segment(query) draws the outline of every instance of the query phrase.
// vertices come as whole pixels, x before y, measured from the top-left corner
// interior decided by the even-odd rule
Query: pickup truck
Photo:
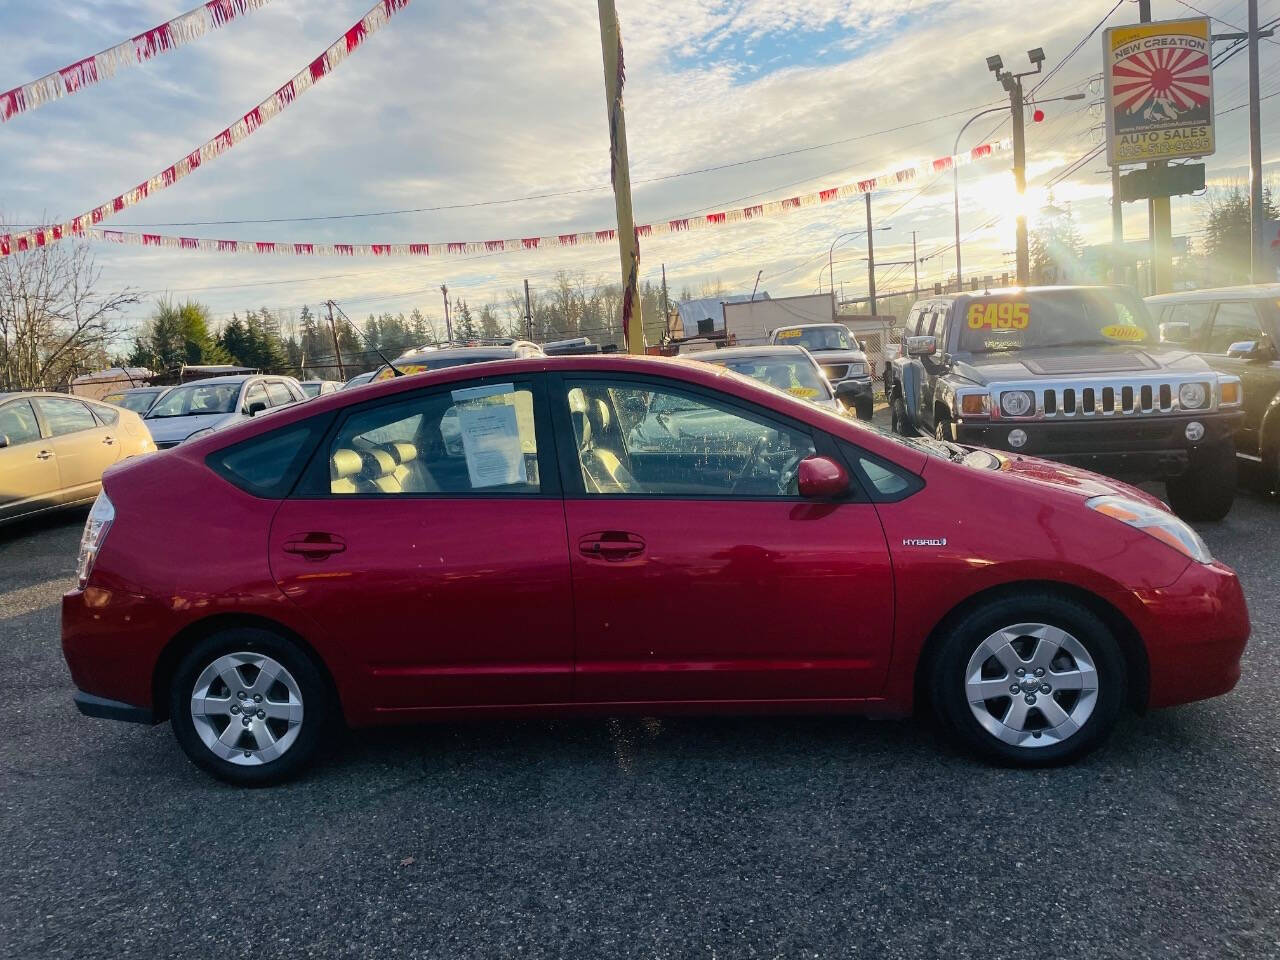
[[[1241,378],[1220,372],[1180,344],[1165,343],[1141,298],[1122,287],[1049,287],[1001,289],[932,297],[913,306],[904,331],[904,355],[894,361],[889,385],[891,420],[895,432],[1064,462],[1120,477],[1164,481],[1171,507],[1189,519],[1222,519],[1232,507],[1237,466],[1232,438],[1243,418]]]

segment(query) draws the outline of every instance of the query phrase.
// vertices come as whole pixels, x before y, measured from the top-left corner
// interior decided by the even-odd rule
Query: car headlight
[[[82,590],[86,585],[95,561],[115,517],[114,507],[104,490],[99,494],[87,518],[80,545],[77,567],[79,586]]]
[[[1029,391],[1009,391],[1002,394],[1000,400],[1000,409],[1006,415],[1012,417],[1020,417],[1025,416],[1034,411],[1035,401],[1033,393]]]
[[[1184,410],[1198,410],[1207,406],[1209,394],[1206,384],[1195,382],[1181,384],[1178,393],[1180,407]]]
[[[847,375],[851,377],[861,377],[867,375],[867,364],[857,362],[849,364]]]
[[[189,435],[186,439],[187,442],[214,433],[216,428],[212,427],[208,427],[197,431]]]
[[[1208,564],[1213,558],[1207,545],[1194,529],[1171,513],[1141,502],[1118,496],[1104,495],[1086,501],[1088,507],[1142,531],[1172,547],[1191,559]]]

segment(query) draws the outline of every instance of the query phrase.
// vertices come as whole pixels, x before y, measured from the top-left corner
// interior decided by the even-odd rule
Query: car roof
[[[461,356],[477,356],[492,357],[496,359],[514,357],[518,348],[524,346],[524,344],[494,345],[458,347],[429,348],[400,356],[393,362],[397,364],[401,362],[410,363],[419,360],[428,361]]]
[[[770,345],[764,346],[729,348],[712,351],[706,351],[685,355],[690,359],[713,363],[738,359],[763,358],[781,356],[802,356],[806,358],[810,356],[803,348],[797,346],[783,345]]]
[[[1148,303],[1156,304],[1205,302],[1226,299],[1280,299],[1280,283],[1268,283],[1212,288],[1158,295],[1145,298]]]
[[[776,328],[776,330],[786,329],[789,330],[828,327],[836,326],[849,331],[848,326],[842,322],[833,320],[826,322],[814,322],[790,324],[783,324]]]
[[[0,392],[0,404],[19,399],[28,399],[36,397],[63,398],[93,403],[102,403],[103,401],[90,397],[52,391],[17,391],[13,392]]]

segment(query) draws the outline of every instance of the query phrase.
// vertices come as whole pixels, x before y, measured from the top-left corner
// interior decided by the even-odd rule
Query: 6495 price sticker
[[[986,328],[993,330],[1025,330],[1029,326],[1030,312],[1030,304],[1025,302],[1000,301],[998,302],[977,302],[969,306],[967,317],[968,327],[975,330]]]

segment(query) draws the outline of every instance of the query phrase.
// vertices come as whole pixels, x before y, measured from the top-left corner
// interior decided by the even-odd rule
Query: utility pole
[[[872,215],[871,192],[864,193],[865,202],[868,257],[868,269],[870,304],[870,316],[877,316],[874,246],[874,234],[872,222]]]
[[[533,323],[531,307],[531,302],[529,282],[527,278],[524,281],[525,307],[525,316],[526,338],[528,340],[533,341]]]
[[[1013,127],[1014,168],[1016,192],[1020,201],[1025,198],[1026,186],[1026,175],[1025,116],[1021,76],[1006,74],[1006,88],[1009,92]],[[1027,286],[1030,280],[1028,228],[1025,211],[1020,204],[1016,221],[1016,264],[1017,282],[1019,286]]]
[[[1274,272],[1267,264],[1268,252],[1264,244],[1265,211],[1262,178],[1259,57],[1259,23],[1258,0],[1248,0],[1248,46],[1250,145],[1250,199],[1251,221],[1251,278],[1254,283],[1261,283],[1266,279],[1274,279]]]
[[[1111,168],[1111,185],[1112,191],[1111,206],[1112,228],[1112,266],[1113,270],[1112,283],[1118,283],[1123,282],[1120,275],[1121,265],[1121,251],[1124,243],[1123,206],[1120,193],[1120,169],[1118,165]]]
[[[1172,289],[1172,245],[1171,198],[1167,197],[1152,197],[1148,201],[1149,225],[1148,230],[1151,248],[1151,286],[1153,295],[1168,292]],[[1147,23],[1152,21],[1151,0],[1138,0],[1140,22]],[[1160,171],[1168,166],[1165,161],[1149,161],[1146,166],[1153,180],[1157,179]]]
[[[451,343],[453,338],[447,285],[442,284],[441,289],[444,302],[444,307],[446,327],[446,342]]]
[[[665,262],[662,265],[662,291],[663,305],[664,323],[668,340],[672,339],[670,310],[667,280],[665,270]]]
[[[912,230],[913,257],[912,259],[913,271],[913,298],[919,299],[919,280],[918,265],[919,263],[917,245],[917,231]]]
[[[755,297],[758,290],[760,280],[764,271],[762,269],[758,271],[753,288],[750,302],[754,302]]]
[[[640,252],[634,224],[623,98],[624,75],[622,42],[614,0],[598,0],[607,111],[609,123],[611,172],[615,198],[623,299],[622,308],[623,331],[628,351],[633,354],[645,354],[641,297],[638,285]]]
[[[336,360],[338,367],[340,380],[346,381],[345,371],[340,348],[339,339],[333,315],[333,301],[329,299],[326,303],[328,314],[328,319],[334,346]]]

